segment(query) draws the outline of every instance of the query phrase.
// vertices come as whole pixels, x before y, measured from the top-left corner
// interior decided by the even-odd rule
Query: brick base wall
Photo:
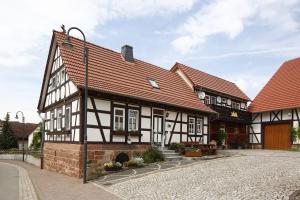
[[[53,143],[44,143],[44,169],[51,171],[53,171],[75,177],[80,178],[82,177],[83,167],[83,144]],[[123,152],[127,154],[130,158],[136,155],[140,155],[149,148],[150,145],[142,144],[133,144],[129,145],[125,144],[88,144],[88,158],[91,162],[90,166],[90,170],[97,169],[101,169],[106,161],[107,162],[114,161],[117,155]]]
[[[248,149],[253,149],[251,148],[256,149],[263,149],[263,145],[261,144],[248,144]]]

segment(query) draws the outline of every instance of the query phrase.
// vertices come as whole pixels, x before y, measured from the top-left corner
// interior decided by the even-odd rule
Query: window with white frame
[[[195,118],[189,118],[189,134],[195,134]]]
[[[65,109],[65,130],[70,130],[71,128],[71,106],[66,106]]]
[[[149,79],[149,82],[153,88],[159,89],[159,85],[157,83],[154,79]]]
[[[209,105],[210,103],[210,96],[206,95],[205,98],[205,104]]]
[[[123,108],[114,108],[114,128],[115,132],[117,130],[125,130],[125,109]]]
[[[196,131],[197,134],[200,135],[202,134],[203,126],[203,120],[199,118],[197,118]]]
[[[232,107],[233,109],[237,109],[237,105],[236,102],[232,102]]]
[[[50,131],[53,131],[54,129],[54,121],[55,115],[53,110],[50,114]]]
[[[215,96],[211,96],[211,102],[210,103],[214,105],[218,104],[217,103],[217,98]]]
[[[62,110],[60,107],[57,111],[57,130],[61,130],[62,126]]]
[[[227,102],[227,99],[226,98],[222,98],[222,105],[225,106],[226,106]]]
[[[236,109],[240,109],[240,103],[237,103],[236,105]]]
[[[128,131],[138,131],[138,122],[139,114],[138,110],[134,110],[130,109],[128,111]]]

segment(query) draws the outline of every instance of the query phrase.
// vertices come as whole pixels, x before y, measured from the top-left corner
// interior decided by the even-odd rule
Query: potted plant
[[[137,168],[143,167],[145,165],[144,163],[144,159],[141,157],[133,157],[132,159],[125,163],[124,163],[126,167],[130,167]]]
[[[185,150],[185,156],[188,157],[201,157],[202,155],[202,153],[200,149],[193,147],[186,147]]]
[[[223,148],[223,144],[227,136],[226,132],[222,130],[219,130],[216,135],[216,139],[218,147],[219,148],[223,149],[221,148]]]
[[[122,164],[118,162],[112,163],[114,162],[106,162],[108,163],[104,163],[104,169],[107,171],[118,171],[122,169]]]
[[[124,130],[120,129],[119,129],[115,131],[114,134],[115,135],[126,135],[126,132]]]

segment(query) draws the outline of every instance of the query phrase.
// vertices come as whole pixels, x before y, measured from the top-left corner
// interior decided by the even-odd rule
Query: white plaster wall
[[[151,127],[151,119],[149,118],[143,118],[142,116],[141,121],[141,128],[144,129],[142,128],[146,129],[150,129]]]
[[[166,111],[166,113],[169,113],[169,116],[165,118],[168,120],[175,120],[176,118],[177,113],[175,112],[170,111]],[[180,113],[179,113],[177,121],[180,120]]]
[[[97,110],[110,111],[111,109],[111,105],[110,101],[105,100],[95,99],[95,102]]]
[[[141,140],[141,142],[150,142],[150,133],[152,132],[148,131],[141,131],[142,135]]]
[[[187,122],[187,114],[186,113],[182,113],[182,120],[183,122]]]
[[[94,112],[88,112],[87,115],[87,124],[92,125],[98,125],[95,114]]]
[[[151,108],[149,107],[142,107],[141,110],[142,115],[145,116],[151,116]]]
[[[110,120],[110,114],[102,113],[98,113],[101,123],[102,126],[110,126],[110,122],[111,118]]]
[[[262,121],[266,122],[264,121],[270,121],[270,113],[269,112],[265,112],[263,113],[262,114]]]
[[[97,141],[102,141],[102,139],[101,134],[99,129],[93,128],[88,128],[87,131],[87,140],[90,141],[95,141],[99,142]]]

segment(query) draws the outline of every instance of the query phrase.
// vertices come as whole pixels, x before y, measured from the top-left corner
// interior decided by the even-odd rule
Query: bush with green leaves
[[[165,159],[162,153],[155,147],[150,147],[145,153],[144,151],[143,158],[145,163],[151,163],[164,161]]]
[[[33,137],[32,142],[29,148],[32,150],[39,150],[41,147],[42,134],[40,131],[38,132],[33,133]]]
[[[144,159],[141,157],[133,157],[132,159],[125,163],[127,164],[124,164],[128,167],[143,167],[144,165]]]
[[[299,131],[295,128],[290,128],[290,131],[289,132],[291,141],[294,142],[296,141],[299,135]]]
[[[226,138],[227,136],[226,132],[222,130],[219,130],[216,135],[216,141],[219,146],[221,146]]]
[[[185,145],[181,143],[171,143],[169,147],[170,150],[174,150],[176,153],[183,154],[185,153]]]

